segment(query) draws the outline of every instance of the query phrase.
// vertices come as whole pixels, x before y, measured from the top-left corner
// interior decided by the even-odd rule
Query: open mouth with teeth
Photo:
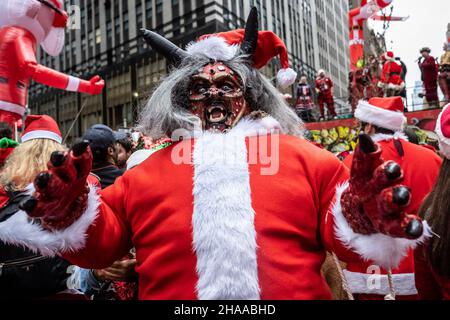
[[[214,124],[215,123],[222,123],[227,119],[229,112],[228,113],[228,108],[226,107],[224,102],[220,101],[214,101],[206,110],[206,117],[207,121]]]

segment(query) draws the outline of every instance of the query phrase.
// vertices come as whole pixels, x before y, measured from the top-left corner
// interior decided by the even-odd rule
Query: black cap
[[[96,150],[103,150],[113,146],[116,140],[113,130],[107,126],[102,124],[96,124],[87,130],[82,139],[89,141],[89,144],[93,152]]]

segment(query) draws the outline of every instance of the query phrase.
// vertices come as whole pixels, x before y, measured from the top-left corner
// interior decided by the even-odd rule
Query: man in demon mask
[[[144,36],[152,48],[164,56],[175,66],[155,90],[142,113],[140,124],[143,131],[154,139],[172,135],[179,129],[193,133],[193,138],[184,138],[157,152],[121,177],[110,187],[99,192],[86,184],[92,157],[85,141],[77,144],[68,153],[55,153],[49,163],[49,170],[38,175],[28,197],[21,205],[22,210],[0,226],[0,240],[19,243],[47,255],[61,254],[71,262],[85,268],[105,268],[135,247],[140,299],[330,299],[331,294],[320,271],[327,250],[335,252],[341,259],[370,258],[386,268],[395,267],[407,250],[428,235],[426,224],[403,210],[410,197],[409,189],[400,185],[402,171],[398,164],[381,160],[381,148],[366,136],[361,136],[350,178],[347,168],[332,155],[301,138],[302,124],[270,82],[256,70],[270,59],[260,57],[280,55],[282,70],[277,74],[281,85],[291,83],[294,73],[288,68],[285,47],[276,35],[268,31],[258,32],[257,10],[252,8],[245,29],[203,37],[183,50],[154,32],[144,31]],[[265,172],[268,146],[271,151],[269,159],[278,163],[275,171]],[[179,150],[188,153],[187,161],[179,161]]]

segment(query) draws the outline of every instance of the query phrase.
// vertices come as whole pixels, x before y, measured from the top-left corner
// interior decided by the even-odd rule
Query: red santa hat
[[[443,109],[438,117],[436,124],[436,127],[435,131],[438,137],[440,150],[443,155],[448,159],[450,159],[450,104],[447,104]]]
[[[258,31],[258,38],[257,47],[253,59],[255,67],[259,69],[267,64],[274,57],[279,56],[282,69],[277,73],[277,81],[280,86],[285,87],[293,84],[296,80],[297,74],[293,69],[289,68],[289,62],[287,49],[284,43],[276,34],[271,31]],[[244,37],[245,29],[238,29],[230,31],[214,34],[204,35],[199,38],[197,42],[189,44],[186,49],[189,54],[203,54],[213,59],[225,61],[231,59],[237,54]]]
[[[355,111],[355,116],[358,120],[372,124],[377,126],[383,128],[395,131],[402,131],[407,122],[407,120],[403,113],[404,109],[403,101],[401,97],[391,97],[387,98],[372,98],[368,101],[360,100]]]
[[[383,57],[388,61],[393,61],[395,60],[395,56],[393,52],[391,51],[389,51],[385,53],[384,52]]]
[[[51,117],[47,115],[29,115],[25,120],[25,128],[21,138],[21,143],[34,139],[49,139],[57,142],[62,144],[62,136],[58,126],[55,120]]]

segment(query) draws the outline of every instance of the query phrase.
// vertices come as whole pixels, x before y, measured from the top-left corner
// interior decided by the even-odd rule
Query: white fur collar
[[[400,132],[396,132],[393,134],[386,134],[378,133],[371,135],[372,140],[375,142],[384,141],[388,141],[394,139],[402,139],[406,141],[408,141],[408,139],[406,135],[402,132],[398,131]]]
[[[282,129],[280,123],[275,119],[269,115],[262,118],[252,119],[249,115],[243,118],[229,131],[224,134],[234,134],[238,133],[247,137],[251,136],[255,136],[266,135],[273,133],[282,133]],[[197,138],[201,137],[206,134],[211,134],[211,132],[198,129],[194,129],[194,130],[190,132],[184,129],[180,129],[173,132],[171,138],[172,141],[179,141],[181,137],[182,139],[191,138]]]

